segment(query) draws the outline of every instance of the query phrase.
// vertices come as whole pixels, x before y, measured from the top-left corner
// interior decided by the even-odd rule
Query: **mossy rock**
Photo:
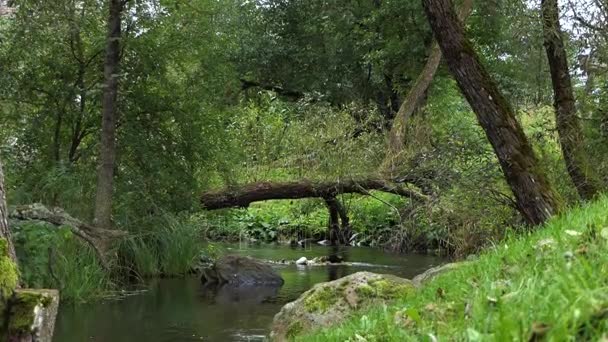
[[[428,269],[423,273],[416,276],[412,280],[415,286],[419,287],[437,277],[438,276],[451,271],[459,269],[464,266],[469,264],[470,262],[465,261],[461,262],[450,263]]]
[[[35,341],[48,342],[52,341],[55,320],[57,313],[59,302],[59,296],[58,291],[54,290],[34,289],[25,289],[21,290],[16,290],[13,296],[8,303],[8,317],[6,331],[9,340],[14,341],[27,341],[31,340]]]
[[[391,275],[378,274],[367,272],[359,272],[331,282],[317,284],[311,289],[300,296],[296,301],[286,304],[274,318],[270,338],[274,341],[286,341],[298,335],[335,324],[339,324],[356,311],[371,305],[406,297],[414,292],[415,288],[411,281]]]

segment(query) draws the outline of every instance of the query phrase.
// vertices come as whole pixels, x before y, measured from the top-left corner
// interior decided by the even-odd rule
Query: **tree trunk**
[[[6,194],[4,184],[4,178],[2,164],[0,159],[0,239],[5,239],[7,243],[9,255],[13,262],[17,263],[16,253],[12,241],[11,233],[9,229],[8,222],[8,213],[6,201]]]
[[[120,57],[121,19],[121,15],[123,8],[123,0],[109,0],[109,11],[106,53],[104,67],[104,77],[105,81],[103,93],[102,106],[102,131],[101,136],[100,159],[96,196],[94,225],[104,228],[110,228],[111,226],[113,183],[116,153],[115,146],[115,136],[117,109],[118,73]]]
[[[564,47],[559,19],[558,0],[542,0],[542,7],[544,43],[549,63],[554,93],[554,104],[556,115],[556,122],[562,151],[568,172],[581,198],[587,200],[592,198],[598,193],[600,186],[599,181],[592,169],[584,145],[584,137],[580,122],[576,115],[575,100],[569,70],[566,52]]]
[[[470,41],[466,40],[464,27],[457,17],[451,0],[423,0],[424,8],[432,28],[450,69],[458,84],[460,89],[472,107],[497,156],[506,179],[515,197],[519,210],[528,223],[536,225],[542,223],[558,211],[559,203],[539,164],[535,154],[512,109],[489,74],[481,63]]]
[[[395,117],[389,134],[388,149],[388,153],[385,158],[382,168],[386,171],[391,172],[395,167],[396,159],[403,149],[405,142],[408,121],[412,117],[431,84],[442,58],[441,50],[437,42],[433,42],[430,54],[424,67],[413,86],[408,93],[405,99],[401,105]],[[464,21],[468,18],[472,10],[473,0],[465,0],[458,16]]]
[[[335,197],[330,197],[325,199],[325,202],[328,208],[329,214],[329,225],[328,223],[329,237],[330,245],[334,246],[339,245],[341,241],[340,234],[339,214],[337,201]]]
[[[206,210],[211,210],[234,207],[247,207],[254,202],[269,200],[286,199],[321,198],[331,198],[343,193],[353,193],[366,194],[371,190],[375,190],[392,193],[409,198],[416,201],[427,201],[429,197],[412,189],[402,186],[398,184],[376,179],[364,179],[362,180],[348,180],[336,182],[311,182],[306,180],[297,182],[271,183],[267,182],[256,183],[214,191],[207,192],[202,195],[200,199],[203,206]]]
[[[352,233],[350,229],[349,219],[346,210],[336,197],[329,197],[324,199],[328,208],[329,216],[329,235],[330,245],[334,246],[348,243]]]

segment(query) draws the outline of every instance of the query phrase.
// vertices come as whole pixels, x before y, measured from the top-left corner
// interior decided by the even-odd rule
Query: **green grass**
[[[122,241],[119,249],[121,258],[120,264],[138,277],[143,278],[153,277],[161,275],[170,277],[183,276],[190,272],[192,266],[203,250],[203,242],[199,226],[187,219],[174,217],[166,214],[162,219],[158,221],[156,226],[148,231],[133,235]]]
[[[41,223],[31,222],[14,227],[13,238],[18,256],[21,281],[25,287],[34,288],[51,288],[60,289],[62,302],[82,302],[102,297],[108,290],[113,288],[113,284],[108,273],[100,265],[94,252],[88,245],[82,243],[67,227],[55,228]]]
[[[168,225],[159,231],[158,238],[161,248],[160,266],[164,275],[169,276],[182,276],[188,273],[191,269],[196,258],[199,257],[202,251],[202,241],[199,231],[195,225],[187,221],[183,221],[173,218],[168,218]]]
[[[586,340],[596,341],[608,335],[608,197],[602,197],[598,201],[562,214],[533,232],[507,238],[499,245],[481,255],[478,259],[463,267],[434,279],[414,293],[393,304],[358,313],[345,323],[296,339],[303,341],[365,341],[464,340],[473,341]]]

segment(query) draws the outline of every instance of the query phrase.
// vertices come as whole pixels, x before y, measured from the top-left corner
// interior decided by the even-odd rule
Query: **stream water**
[[[337,252],[348,261],[357,265],[317,266],[299,266],[293,265],[275,266],[286,282],[281,288],[204,288],[195,276],[178,279],[160,279],[149,282],[142,294],[128,297],[122,300],[80,305],[61,305],[56,325],[54,341],[59,342],[105,341],[109,342],[130,341],[261,341],[268,332],[272,319],[284,304],[297,298],[302,293],[317,283],[336,279],[355,272],[364,271],[394,274],[409,279],[431,267],[442,263],[442,259],[432,256],[391,254],[381,250],[361,247],[343,247]],[[247,255],[258,258],[273,260],[295,260],[303,256],[310,258],[336,253],[335,247],[313,246],[306,248],[295,248],[271,245],[251,246],[225,244],[225,253]]]

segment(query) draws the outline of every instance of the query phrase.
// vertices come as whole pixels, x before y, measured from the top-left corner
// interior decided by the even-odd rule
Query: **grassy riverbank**
[[[484,253],[476,260],[457,270],[438,277],[413,294],[396,303],[360,313],[344,324],[298,339],[304,341],[397,341],[420,340],[518,341],[557,340],[600,340],[608,335],[608,218],[608,197],[604,196],[595,202],[562,214],[534,232],[508,238],[495,248]]]

